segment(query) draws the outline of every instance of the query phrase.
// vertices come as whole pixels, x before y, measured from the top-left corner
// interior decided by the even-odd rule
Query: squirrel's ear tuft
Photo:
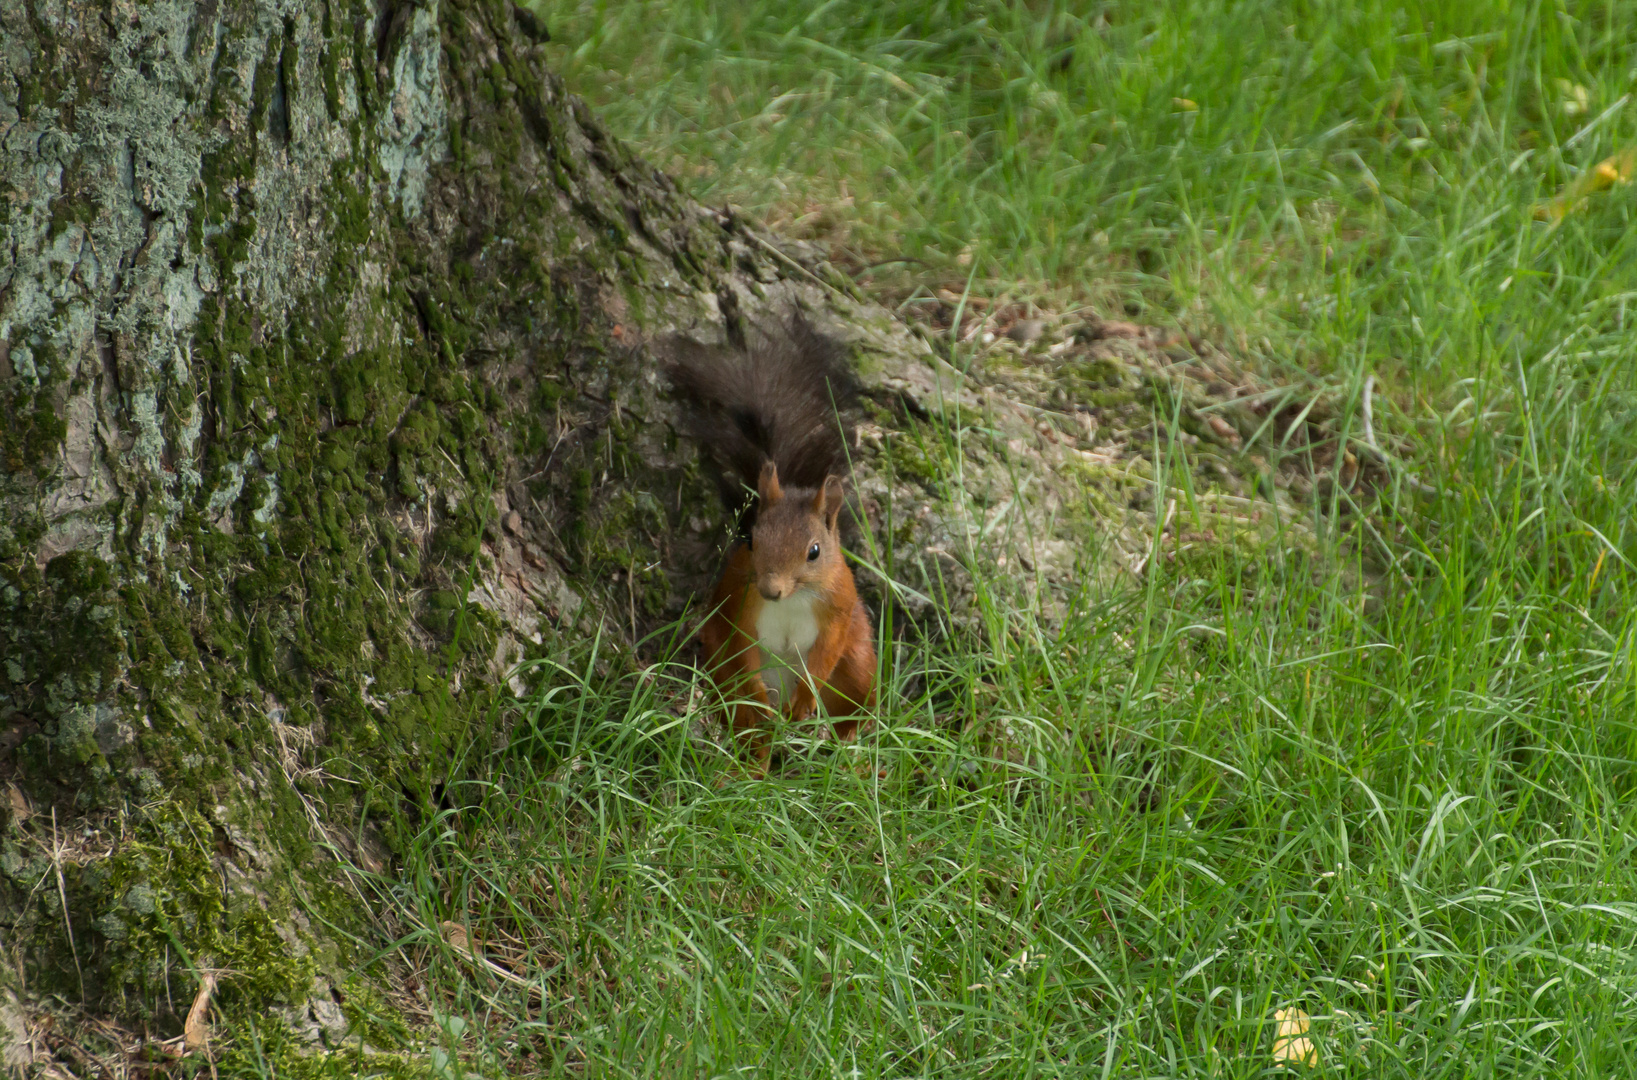
[[[834,532],[838,517],[844,502],[844,490],[842,478],[832,474],[827,476],[822,487],[816,494],[813,501],[813,510],[823,518],[827,530]]]
[[[758,481],[758,495],[764,507],[773,505],[782,499],[783,493],[779,480],[775,463],[771,460],[766,460],[762,466]]]

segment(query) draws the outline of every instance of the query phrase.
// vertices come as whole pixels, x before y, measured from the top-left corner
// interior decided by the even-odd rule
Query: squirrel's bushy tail
[[[718,480],[726,506],[737,513],[747,502],[746,488],[755,489],[763,462],[773,460],[783,487],[820,488],[828,475],[846,474],[846,444],[852,432],[851,413],[857,399],[857,385],[847,365],[844,347],[819,333],[799,314],[777,329],[759,328],[742,349],[731,346],[708,347],[677,337],[663,350],[671,381],[690,404],[689,427],[719,469]]]

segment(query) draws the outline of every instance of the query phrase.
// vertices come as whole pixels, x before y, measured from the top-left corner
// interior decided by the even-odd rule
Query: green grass
[[[1595,195],[1556,227],[1535,219],[1535,205],[1637,137],[1637,4],[1116,3],[1088,6],[882,3],[545,5],[557,66],[618,130],[711,202],[731,201],[819,240],[885,293],[925,280],[1119,312],[1208,334],[1268,374],[1354,390],[1376,376],[1376,422],[1432,494],[1400,494],[1376,510],[1377,533],[1306,560],[1271,563],[1225,553],[1157,566],[1138,586],[1076,596],[1066,625],[1045,626],[999,582],[980,582],[981,628],[892,653],[879,733],[852,751],[799,754],[767,780],[745,779],[685,722],[690,672],[662,664],[639,676],[599,675],[589,656],[565,660],[505,751],[423,828],[402,880],[386,883],[451,1051],[444,1073],[610,1076],[1272,1076],[1276,1012],[1309,1013],[1320,1072],[1360,1077],[1637,1076],[1637,618],[1633,611],[1637,489],[1637,265],[1630,186]],[[437,928],[452,920],[527,986],[476,968]]]

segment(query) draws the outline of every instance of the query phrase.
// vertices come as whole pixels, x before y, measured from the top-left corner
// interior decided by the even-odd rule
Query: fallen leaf
[[[1241,435],[1226,420],[1219,416],[1211,415],[1207,419],[1209,426],[1218,437],[1233,446],[1238,446],[1241,441]]]
[[[1536,204],[1533,209],[1534,218],[1558,223],[1570,213],[1582,209],[1592,194],[1630,183],[1637,170],[1637,146],[1632,146],[1603,160],[1568,183],[1554,198]]]
[[[210,1036],[207,1014],[216,985],[216,975],[211,972],[206,972],[201,975],[199,988],[184,1025],[184,1044],[188,1051],[198,1051],[208,1048]]]
[[[1190,99],[1179,97],[1172,97],[1172,103],[1175,108],[1181,111],[1197,111],[1199,107],[1197,103]]]
[[[445,942],[468,960],[483,967],[501,979],[522,986],[530,986],[530,982],[482,955],[481,951],[483,944],[480,938],[475,943],[462,925],[453,921],[446,920],[438,924]]]
[[[448,944],[459,951],[470,955],[472,951],[466,930],[459,924],[452,921],[444,921],[440,925],[444,938]]]
[[[936,295],[940,301],[949,306],[963,305],[967,308],[974,309],[987,309],[991,302],[986,298],[968,294],[964,296],[947,289],[938,289]]]
[[[1294,1008],[1279,1010],[1275,1017],[1277,1028],[1272,1054],[1277,1067],[1289,1067],[1297,1064],[1310,1067],[1317,1066],[1317,1053],[1312,1041],[1306,1037],[1310,1026],[1310,1018],[1304,1011]]]

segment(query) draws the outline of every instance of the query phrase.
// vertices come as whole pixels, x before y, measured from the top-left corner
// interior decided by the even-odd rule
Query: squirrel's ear
[[[776,465],[772,460],[768,460],[762,465],[757,488],[759,497],[763,506],[771,506],[782,499],[783,492],[778,478]]]
[[[844,491],[842,479],[834,474],[826,477],[823,487],[816,494],[813,501],[813,510],[823,518],[827,530],[834,532],[838,517],[844,501]]]

